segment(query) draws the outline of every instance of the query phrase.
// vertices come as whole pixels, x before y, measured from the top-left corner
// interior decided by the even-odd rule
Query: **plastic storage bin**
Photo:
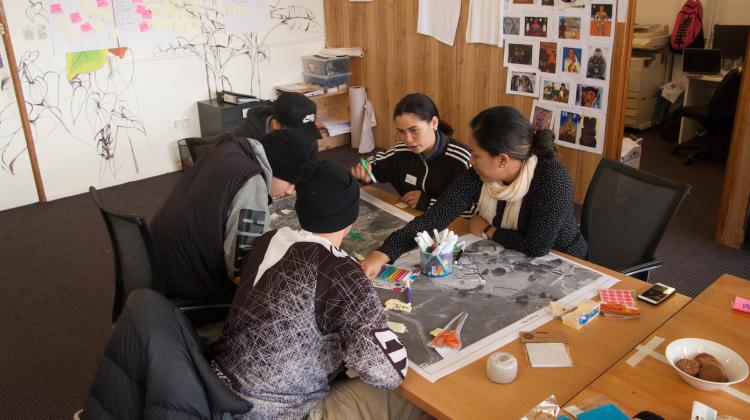
[[[302,57],[304,72],[321,76],[328,76],[337,75],[345,73],[350,73],[350,62],[349,57],[324,57],[312,55]]]
[[[328,76],[324,76],[308,73],[303,73],[305,83],[307,83],[319,85],[326,88],[330,88],[335,87],[342,84],[347,84],[347,85],[351,83],[351,73],[347,73],[339,74]]]

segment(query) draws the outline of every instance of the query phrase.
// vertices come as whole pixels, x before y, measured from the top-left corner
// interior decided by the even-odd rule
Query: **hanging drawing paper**
[[[460,16],[461,0],[419,0],[419,12],[417,32],[421,34],[431,36],[439,41],[448,45],[453,46]]]
[[[471,0],[469,10],[469,15],[466,36],[466,43],[481,43],[493,45],[499,45],[501,42],[501,33],[502,11],[502,4],[496,0]]]

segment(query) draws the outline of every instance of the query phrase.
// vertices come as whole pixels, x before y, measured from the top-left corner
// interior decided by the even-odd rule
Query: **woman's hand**
[[[360,165],[362,164],[358,164],[356,165],[351,167],[351,174],[360,181],[367,184],[371,182],[371,179],[367,173],[367,171]]]
[[[407,204],[412,208],[416,208],[419,201],[421,197],[422,191],[418,190],[415,190],[408,192],[403,196],[401,197],[401,201]]]
[[[470,221],[470,233],[477,236],[481,237],[484,230],[490,223],[488,222],[479,215],[474,215]]]
[[[387,255],[379,251],[373,251],[365,260],[361,261],[361,264],[364,272],[369,279],[375,278],[384,264],[387,264],[390,259]]]

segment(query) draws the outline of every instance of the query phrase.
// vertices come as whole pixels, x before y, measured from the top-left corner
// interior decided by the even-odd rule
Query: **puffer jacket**
[[[202,353],[195,334],[187,318],[170,302],[156,291],[148,289],[139,289],[130,294],[126,306],[113,331],[97,370],[86,401],[81,419],[123,420],[152,419],[186,420],[191,419],[229,419],[234,414],[244,414],[251,410],[252,405],[236,396],[212,371]]]

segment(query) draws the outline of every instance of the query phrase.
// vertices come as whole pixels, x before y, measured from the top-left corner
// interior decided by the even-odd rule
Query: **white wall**
[[[23,35],[30,27],[46,24],[46,17],[28,14],[30,5],[39,4],[39,0],[16,0],[5,3],[11,37],[24,81],[23,88],[28,103],[27,110],[33,120],[32,129],[47,198],[51,200],[85,192],[91,184],[98,188],[115,185],[172,171],[179,168],[177,139],[200,135],[196,102],[208,98],[206,67],[197,56],[189,52],[158,53],[155,47],[130,49],[124,60],[110,54],[104,68],[81,77],[81,86],[91,80],[89,91],[79,87],[78,81],[70,82],[66,76],[65,54],[53,53],[49,39],[29,39]],[[231,83],[232,90],[258,94],[264,98],[273,98],[275,85],[301,80],[301,56],[315,53],[324,46],[323,0],[280,0],[282,5],[303,5],[314,13],[317,26],[314,31],[305,32],[299,27],[278,26],[265,38],[245,34],[241,39],[254,48],[260,46],[265,60],[254,67],[249,54],[238,54],[224,64],[223,74]],[[0,150],[2,159],[10,155],[6,151],[21,152],[12,173],[0,165],[0,210],[35,202],[37,198],[23,135],[9,135],[21,129],[20,120],[11,85],[10,90],[0,91]],[[107,159],[102,157],[102,143],[97,141],[97,134],[109,118],[124,107],[129,118],[112,118],[112,140],[108,150],[114,157]],[[116,137],[114,130],[117,124],[121,126]],[[212,3],[216,0],[196,0]]]
[[[711,39],[714,24],[729,24],[746,25],[750,24],[750,0],[701,0],[703,7],[703,13],[704,35],[709,46]],[[677,13],[685,2],[685,0],[638,0],[636,6],[636,23],[647,24],[667,24],[671,33]],[[673,54],[672,81],[686,83],[686,77],[682,72],[682,54]]]

